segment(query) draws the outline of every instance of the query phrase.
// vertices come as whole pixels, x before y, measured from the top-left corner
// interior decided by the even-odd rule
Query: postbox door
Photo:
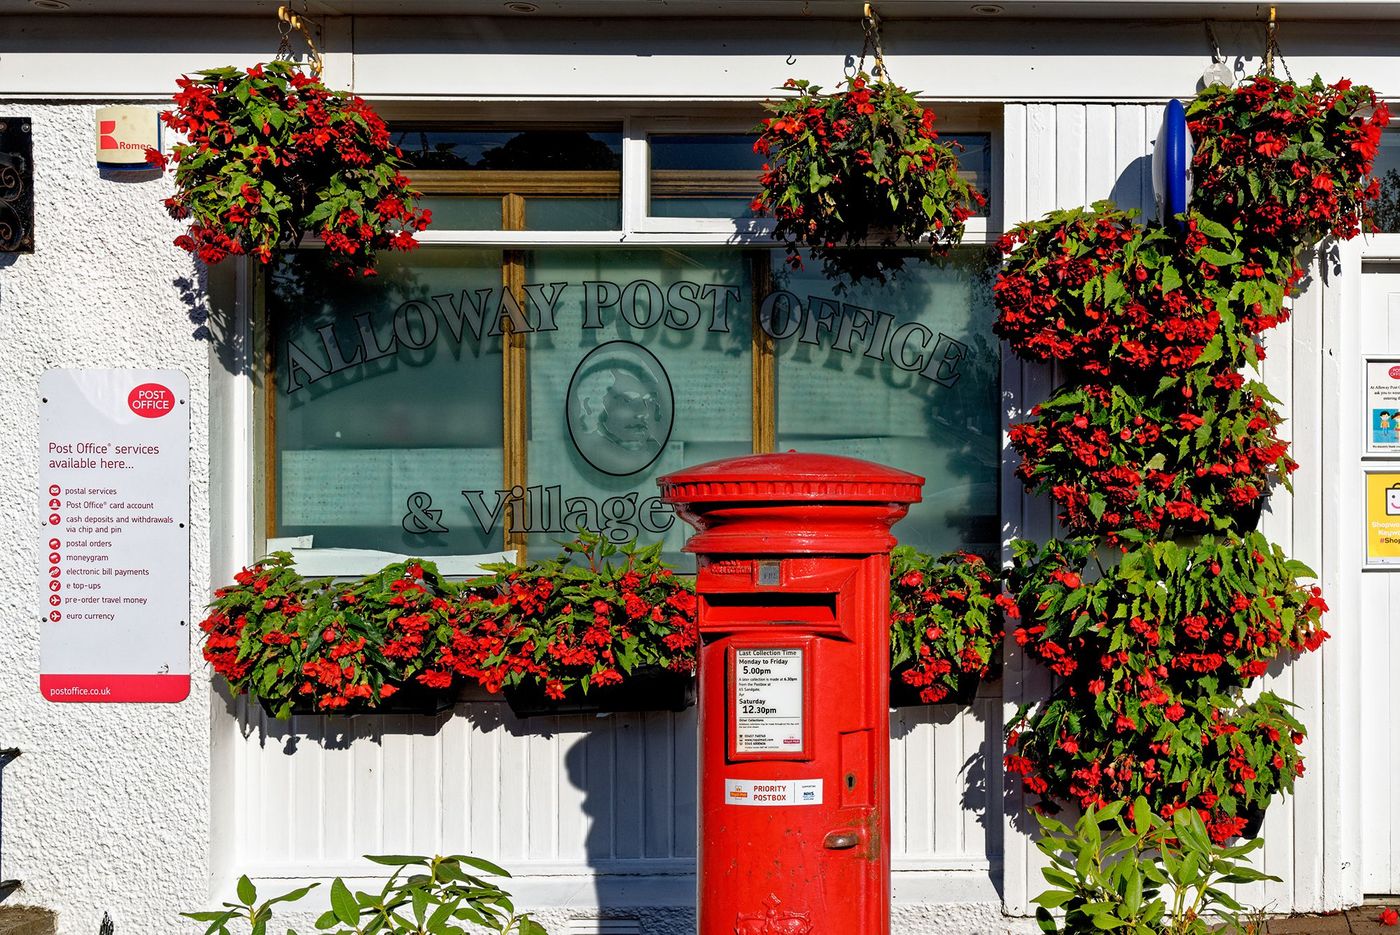
[[[702,611],[701,707],[702,806],[701,875],[707,890],[701,903],[700,935],[814,935],[886,930],[888,913],[888,819],[876,805],[888,780],[888,682],[887,611],[870,619],[871,602],[861,595],[861,581],[881,564],[878,558],[840,560],[848,571],[839,601],[826,601],[840,616],[828,628],[811,613],[802,621],[784,620],[794,606],[820,606],[821,601],[776,600],[754,593],[748,615],[736,612],[732,598],[727,604],[725,633],[707,629]],[[804,570],[820,568],[817,559],[796,560],[787,584],[800,586]],[[852,565],[863,573],[848,575]]]

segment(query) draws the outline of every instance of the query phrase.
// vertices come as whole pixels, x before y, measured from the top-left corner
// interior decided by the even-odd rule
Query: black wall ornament
[[[33,223],[32,150],[31,123],[26,117],[0,117],[0,253],[34,253]]]

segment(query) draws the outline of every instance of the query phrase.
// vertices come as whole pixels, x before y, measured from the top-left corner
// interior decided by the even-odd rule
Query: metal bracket
[[[0,748],[0,815],[3,815],[3,768],[21,754],[21,750],[17,748]],[[0,900],[3,900],[20,887],[22,881],[0,879]],[[0,835],[3,830],[3,822],[0,820]]]

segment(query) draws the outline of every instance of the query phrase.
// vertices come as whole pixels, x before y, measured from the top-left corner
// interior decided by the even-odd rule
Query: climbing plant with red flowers
[[[1186,110],[1196,142],[1194,203],[1168,226],[1144,226],[1109,203],[1058,213],[1015,227],[1000,243],[1009,260],[995,288],[999,333],[1023,359],[1060,364],[1066,381],[1009,432],[1026,486],[1055,499],[1068,537],[1044,545],[1016,542],[1011,587],[1022,612],[1014,641],[1055,675],[1057,685],[1045,701],[1025,706],[1008,727],[1006,766],[1044,808],[1067,802],[1086,808],[1143,796],[1164,817],[1186,807],[1198,811],[1217,842],[1248,831],[1276,792],[1289,792],[1304,766],[1298,747],[1306,734],[1285,701],[1267,692],[1249,701],[1243,692],[1277,661],[1317,649],[1327,637],[1319,620],[1326,607],[1313,572],[1252,531],[1262,497],[1297,468],[1279,434],[1282,420],[1266,387],[1240,373],[1264,356],[1263,333],[1289,318],[1288,298],[1303,280],[1305,255],[1325,236],[1352,237],[1365,227],[1378,186],[1368,176],[1388,114],[1370,89],[1345,83],[1297,85],[1261,75],[1234,88],[1208,87]]]
[[[329,88],[288,61],[275,61],[246,69],[216,68],[178,79],[173,109],[161,115],[166,126],[184,136],[173,148],[176,192],[164,202],[171,216],[189,224],[175,243],[209,265],[244,254],[267,264],[277,250],[295,247],[306,234],[322,238],[332,266],[353,275],[372,276],[378,251],[416,248],[415,233],[427,227],[431,213],[416,206],[417,194],[399,170],[400,151],[392,143],[384,122],[361,97]],[[165,156],[150,150],[148,157],[164,167]]]

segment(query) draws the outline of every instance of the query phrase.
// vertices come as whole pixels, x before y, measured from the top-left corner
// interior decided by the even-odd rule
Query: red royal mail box
[[[700,753],[698,902],[700,935],[886,935],[889,930],[889,551],[896,542],[889,529],[919,497],[923,478],[872,463],[828,455],[785,453],[716,461],[661,477],[662,495],[697,531],[685,547],[698,556]]]

